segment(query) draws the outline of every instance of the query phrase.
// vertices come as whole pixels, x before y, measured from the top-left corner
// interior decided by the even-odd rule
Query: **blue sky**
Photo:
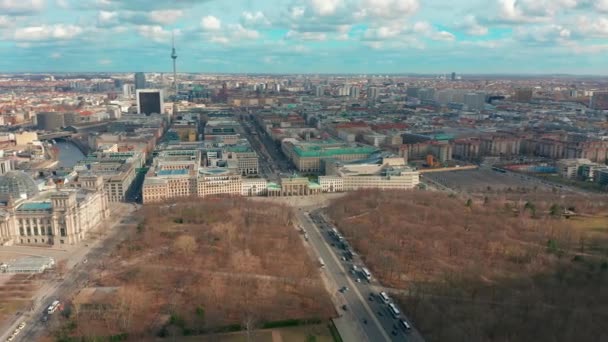
[[[0,0],[0,72],[93,71],[169,71],[171,67],[170,54],[172,32],[175,36],[178,53],[178,70],[186,72],[233,73],[249,72],[302,73],[465,73],[535,73],[608,74],[608,0],[172,0]]]

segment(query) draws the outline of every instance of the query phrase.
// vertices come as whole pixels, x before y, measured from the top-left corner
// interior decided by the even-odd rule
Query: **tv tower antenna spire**
[[[176,69],[176,61],[177,57],[178,57],[176,52],[175,45],[174,32],[172,32],[172,50],[171,57],[173,61],[173,78],[174,76],[173,82],[174,80],[175,96],[179,95],[178,94],[178,87]]]

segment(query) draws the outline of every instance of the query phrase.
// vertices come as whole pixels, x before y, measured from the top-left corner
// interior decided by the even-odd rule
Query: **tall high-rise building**
[[[453,72],[451,74],[451,80],[454,81],[456,80],[456,74],[457,73]]]
[[[483,110],[485,107],[486,99],[486,95],[483,93],[468,93],[464,95],[464,103],[469,109],[476,110]]]
[[[406,91],[407,96],[409,97],[416,98],[418,97],[418,93],[420,89],[421,88],[415,87],[408,87]]]
[[[146,78],[144,73],[142,72],[136,72],[134,78],[135,89],[137,90],[146,88]]]
[[[433,88],[423,88],[418,90],[418,98],[422,101],[433,101],[435,98],[435,89]]]
[[[594,91],[593,95],[591,98],[591,106],[589,106],[593,109],[600,110],[608,110],[608,91]]]
[[[375,100],[378,98],[379,94],[379,89],[376,87],[369,87],[367,90],[367,94],[368,100]]]
[[[360,88],[356,86],[351,86],[350,89],[350,97],[354,99],[358,99],[360,96]]]
[[[532,89],[528,88],[517,88],[513,97],[513,101],[518,102],[526,103],[531,101],[533,96],[533,92]]]
[[[133,95],[135,91],[134,86],[133,84],[124,84],[123,87],[123,97],[126,98],[131,98]]]
[[[162,114],[164,111],[164,107],[163,94],[162,90],[152,89],[137,89],[137,102],[138,114],[143,114],[147,115],[156,114]]]
[[[316,97],[320,97],[324,96],[325,88],[325,87],[321,85],[317,85],[316,87],[315,85],[315,95]]]

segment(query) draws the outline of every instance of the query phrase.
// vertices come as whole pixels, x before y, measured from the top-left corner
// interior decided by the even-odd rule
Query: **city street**
[[[302,209],[297,212],[298,221],[304,229],[308,238],[308,242],[318,257],[322,259],[325,265],[322,272],[330,278],[332,286],[328,289],[331,294],[337,308],[347,320],[352,336],[359,336],[361,340],[374,341],[424,341],[418,332],[413,328],[407,332],[399,325],[399,321],[392,316],[387,305],[382,302],[378,295],[377,289],[382,290],[382,286],[373,279],[370,283],[358,273],[353,275],[350,270],[353,264],[342,259],[339,247],[332,246],[332,239],[327,232],[329,226],[320,213],[320,209],[316,209],[308,213]],[[354,262],[359,266],[363,265],[355,257]]]
[[[46,309],[53,300],[58,300],[62,302],[76,294],[81,289],[87,286],[91,274],[91,270],[103,265],[103,261],[116,246],[128,236],[131,227],[137,224],[132,215],[138,207],[133,204],[120,204],[113,211],[109,221],[103,223],[107,229],[102,236],[91,245],[87,253],[81,253],[70,260],[75,266],[62,278],[58,278],[42,287],[34,299],[35,304],[32,310],[24,313],[15,320],[15,324],[22,322],[27,322],[26,326],[16,337],[13,341],[21,341],[26,342],[35,341],[44,333],[47,326],[59,313],[49,316],[49,320],[45,322],[42,321]],[[10,329],[0,337],[1,340],[5,340],[7,336],[14,329]]]

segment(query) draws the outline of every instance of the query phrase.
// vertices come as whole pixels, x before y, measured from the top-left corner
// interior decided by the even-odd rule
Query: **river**
[[[81,160],[85,158],[85,156],[80,150],[77,146],[69,142],[64,142],[62,141],[55,144],[59,152],[58,160],[59,162],[58,166],[66,168],[71,168],[77,164]]]

